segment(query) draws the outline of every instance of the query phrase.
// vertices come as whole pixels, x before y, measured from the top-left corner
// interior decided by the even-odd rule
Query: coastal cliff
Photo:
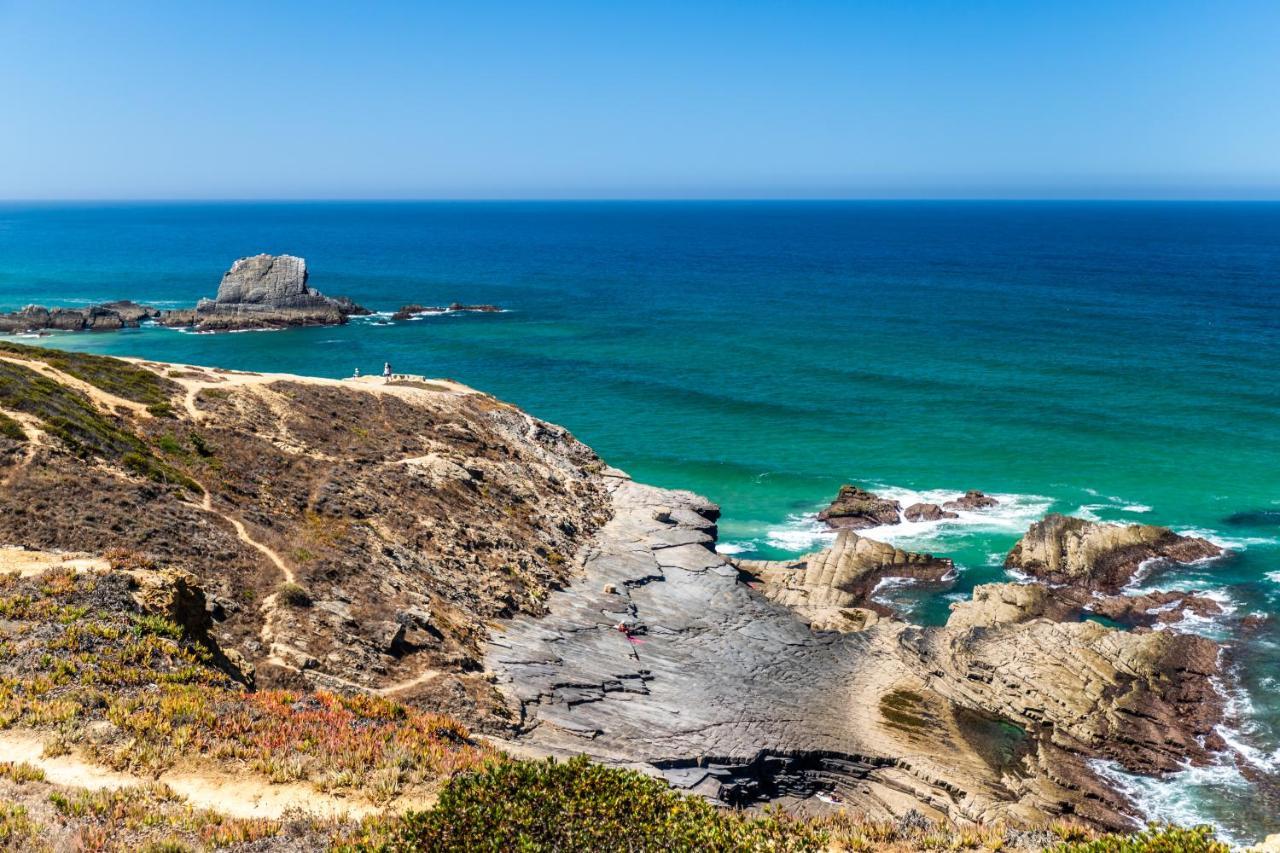
[[[56,569],[73,608],[94,607],[94,584],[119,582],[123,624],[147,624],[156,613],[207,655],[208,680],[221,691],[370,697],[456,718],[514,750],[590,757],[658,774],[677,787],[737,806],[772,801],[820,809],[834,801],[887,820],[916,811],[932,819],[1034,823],[1069,814],[1103,828],[1129,825],[1134,805],[1094,774],[1089,762],[1104,758],[1140,774],[1206,760],[1220,713],[1216,644],[1199,638],[1077,621],[1083,602],[1064,607],[1044,584],[1000,592],[982,588],[940,628],[915,626],[869,598],[880,579],[905,576],[942,583],[952,568],[948,560],[908,553],[844,529],[830,549],[787,563],[735,563],[715,551],[717,508],[696,495],[634,483],[565,431],[475,390],[444,380],[329,380],[110,359],[7,344],[0,348],[0,533],[6,564],[27,578]],[[57,682],[68,703],[59,736],[96,754],[125,756],[130,738],[96,706],[76,704],[75,681]],[[37,730],[49,723],[22,705],[17,720]],[[177,650],[167,674],[191,667]],[[451,749],[480,749],[463,735]],[[358,704],[349,713],[382,714]]]

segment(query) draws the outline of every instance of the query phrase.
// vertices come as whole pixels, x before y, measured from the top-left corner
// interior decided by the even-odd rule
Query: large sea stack
[[[223,277],[215,300],[202,299],[193,310],[169,311],[160,320],[167,325],[193,326],[197,331],[222,331],[344,324],[350,315],[361,315],[371,313],[348,299],[328,297],[308,285],[308,273],[305,259],[295,256],[262,254],[237,260]]]

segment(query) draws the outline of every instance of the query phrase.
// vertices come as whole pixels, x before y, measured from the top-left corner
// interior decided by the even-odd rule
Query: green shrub
[[[1088,841],[1065,843],[1055,848],[1055,853],[1230,853],[1229,845],[1215,839],[1213,829],[1204,825],[1188,828],[1151,824],[1146,830],[1129,836],[1107,835]]]
[[[3,413],[0,413],[0,435],[16,441],[23,442],[27,441],[27,437],[20,423],[13,418]]]
[[[168,619],[161,616],[149,614],[143,614],[133,616],[134,630],[140,636],[151,634],[175,640],[182,640],[184,633],[182,627]]]
[[[718,809],[702,799],[675,793],[662,782],[632,771],[608,768],[579,757],[562,763],[554,761],[497,761],[478,772],[460,775],[449,782],[434,809],[410,814],[382,840],[357,842],[345,848],[350,851],[442,851],[453,850],[530,851],[667,850],[732,851],[745,850],[799,851],[824,849],[826,836],[776,812],[754,817]]]
[[[307,590],[297,583],[285,582],[276,589],[279,602],[287,606],[298,608],[303,608],[311,606],[312,600]]]

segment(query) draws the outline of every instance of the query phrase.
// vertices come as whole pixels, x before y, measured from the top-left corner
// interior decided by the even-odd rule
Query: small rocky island
[[[163,310],[125,300],[78,308],[29,305],[15,312],[0,315],[0,333],[27,333],[47,331],[110,331],[137,327],[144,322],[208,332],[274,329],[305,326],[345,325],[349,317],[374,313],[345,297],[331,297],[310,286],[306,260],[297,256],[261,254],[237,260],[223,276],[215,298],[201,300],[191,309]],[[441,308],[407,304],[392,319],[404,320],[420,314],[462,312],[494,313],[503,310],[496,305],[469,305],[456,302]]]
[[[159,319],[165,325],[191,327],[198,331],[224,331],[318,325],[341,325],[352,315],[367,315],[371,312],[348,299],[328,297],[309,285],[306,260],[289,255],[274,256],[262,254],[237,260],[223,277],[215,299],[201,299],[194,309],[164,312]]]

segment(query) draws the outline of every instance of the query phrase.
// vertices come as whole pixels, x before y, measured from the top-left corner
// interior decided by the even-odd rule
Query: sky
[[[649,198],[1280,198],[1280,1],[1150,2],[931,0],[816,2],[619,2],[391,2],[0,0],[0,199]]]

